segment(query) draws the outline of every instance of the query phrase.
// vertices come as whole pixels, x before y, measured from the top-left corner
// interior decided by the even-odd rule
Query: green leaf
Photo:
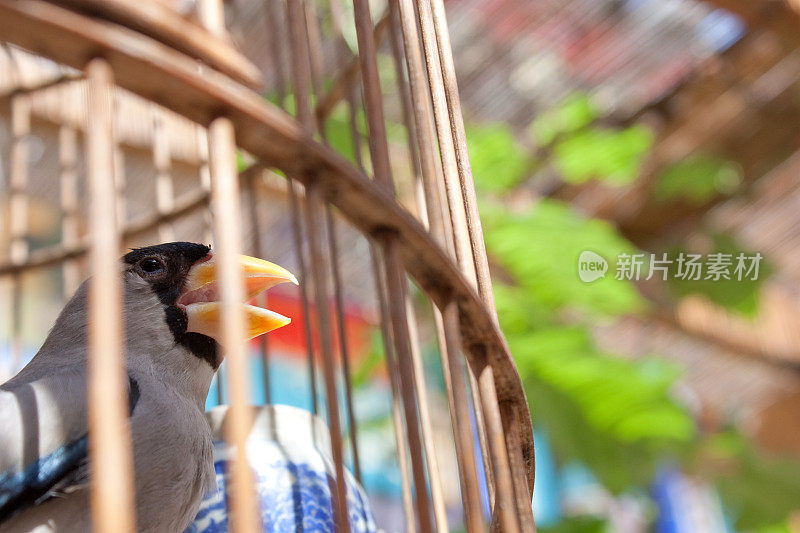
[[[548,527],[537,527],[538,533],[608,533],[612,531],[610,525],[602,518],[591,516],[579,516],[577,517],[567,517],[556,525]]]
[[[472,125],[467,128],[467,140],[474,178],[477,186],[488,191],[505,191],[517,185],[522,180],[527,177],[527,170],[530,164],[529,158],[517,141],[508,125],[500,123],[484,125]]]
[[[771,276],[773,268],[767,260],[762,258],[759,264],[759,271],[756,280],[744,275],[740,281],[734,273],[734,269],[737,265],[737,258],[741,253],[746,258],[753,258],[757,253],[746,250],[729,235],[721,234],[712,235],[713,247],[710,253],[731,254],[730,279],[715,279],[685,280],[677,276],[677,257],[686,250],[679,249],[671,251],[667,257],[673,261],[667,283],[668,288],[673,297],[680,298],[693,294],[703,295],[711,301],[744,317],[753,318],[758,314],[761,288],[766,280]],[[705,263],[709,254],[705,254],[703,258]],[[704,269],[702,277],[706,274]],[[748,259],[746,266],[750,264]]]
[[[582,183],[590,179],[599,179],[614,185],[625,185],[637,178],[642,161],[652,146],[652,132],[643,126],[635,126],[619,131],[600,129],[588,129],[574,134],[557,143],[554,148],[555,165],[568,183]]]
[[[633,253],[636,249],[604,221],[582,218],[563,203],[553,200],[543,200],[528,211],[518,214],[488,203],[482,209],[488,249],[495,260],[508,271],[522,288],[526,297],[551,310],[566,308],[577,309],[600,315],[616,315],[644,310],[644,302],[631,282],[614,279],[613,265],[605,277],[591,283],[583,283],[578,276],[578,259],[583,251],[591,250],[610,261],[622,253]]]
[[[577,131],[593,122],[597,117],[597,113],[587,93],[577,92],[566,98],[559,106],[540,115],[531,126],[531,133],[535,142],[541,146],[546,146],[553,142],[558,135]]]
[[[654,194],[657,199],[664,201],[682,199],[694,205],[701,205],[720,195],[731,195],[737,191],[743,179],[743,173],[741,167],[734,162],[715,157],[702,155],[689,157],[665,169],[657,179],[654,190]]]

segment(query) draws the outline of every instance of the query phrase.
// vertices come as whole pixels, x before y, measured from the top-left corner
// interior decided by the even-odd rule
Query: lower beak
[[[216,277],[215,258],[211,258],[197,263],[190,269],[183,292],[176,303],[184,308],[188,319],[187,332],[196,332],[219,340],[221,320],[221,307],[219,287]],[[246,327],[245,338],[248,340],[288,324],[292,320],[275,312],[245,303],[250,299],[276,285],[285,282],[298,283],[296,278],[287,270],[268,261],[246,256],[240,256],[240,263],[245,283],[245,301],[241,304],[244,310]]]

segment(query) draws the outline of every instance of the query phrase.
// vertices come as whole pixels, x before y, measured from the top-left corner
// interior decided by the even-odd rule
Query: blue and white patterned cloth
[[[309,424],[304,422],[312,415],[303,412],[299,419],[294,409],[283,406],[268,406],[268,410],[273,415],[269,421],[270,429],[265,431],[254,430],[247,442],[248,456],[255,478],[264,532],[277,533],[291,532],[326,533],[335,531],[332,493],[335,498],[335,484],[332,464],[328,457],[327,440],[318,434],[320,421],[315,416],[311,423],[318,432],[309,431]],[[224,442],[215,442],[215,466],[217,489],[206,496],[196,517],[185,533],[208,533],[227,532],[225,480],[229,453]],[[345,470],[347,493],[347,506],[351,531],[355,533],[372,533],[377,531],[366,494],[349,472]],[[294,415],[294,423],[287,424],[286,413]],[[275,409],[282,410],[279,416],[274,416]]]

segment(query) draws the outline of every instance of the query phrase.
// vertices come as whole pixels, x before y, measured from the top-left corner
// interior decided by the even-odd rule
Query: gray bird
[[[220,314],[219,292],[215,277],[215,261],[209,246],[179,242],[131,250],[121,261],[124,292],[125,343],[130,423],[133,444],[137,530],[180,533],[196,514],[203,495],[215,485],[210,428],[204,417],[204,406],[213,375],[222,360],[217,342]],[[38,353],[18,374],[0,387],[0,532],[57,531],[90,531],[87,417],[87,283],[83,284],[65,307]],[[248,299],[280,282],[298,282],[287,270],[263,260],[241,256]],[[290,320],[274,312],[243,303],[250,338],[287,324]]]

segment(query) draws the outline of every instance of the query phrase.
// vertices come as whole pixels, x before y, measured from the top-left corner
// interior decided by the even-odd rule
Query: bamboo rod
[[[380,81],[378,72],[376,44],[368,0],[354,0],[354,13],[362,78],[364,106],[369,134],[369,148],[375,181],[393,192],[393,186],[388,147]]]
[[[175,201],[174,194],[174,186],[171,173],[171,164],[172,160],[169,135],[165,125],[165,110],[156,106],[152,106],[152,143],[153,165],[156,171],[155,180],[156,211],[162,215],[171,212],[174,208]],[[171,242],[175,240],[174,228],[169,224],[160,224],[158,228],[159,240],[163,242]]]
[[[451,123],[453,113],[460,117],[460,108],[456,110],[449,105],[445,89],[439,48],[431,12],[430,0],[417,0],[418,13],[436,125],[444,174],[444,181],[447,194],[457,259],[463,272],[470,278],[477,279],[481,267],[485,266],[483,285],[479,290],[485,303],[494,312],[493,301],[484,294],[491,291],[491,282],[488,276],[488,264],[483,247],[482,233],[476,237],[475,224],[481,224],[478,217],[468,220],[465,206],[469,195],[458,190],[468,191],[472,182],[472,176],[464,174],[463,162],[459,165]],[[516,490],[513,484],[506,450],[492,449],[500,445],[499,441],[490,434],[488,440],[495,480],[495,508],[499,510],[499,520],[503,531],[521,530],[521,524],[527,522],[526,517],[519,516],[510,510],[511,502],[516,500]],[[493,426],[498,426],[501,417],[495,401],[487,398],[496,398],[495,384],[484,377],[478,377],[485,419]],[[480,239],[480,251],[475,243],[476,238]],[[501,433],[503,449],[507,445]],[[463,158],[468,162],[468,154],[462,154]],[[498,428],[502,433],[502,423]],[[489,371],[484,368],[484,375]]]
[[[125,227],[127,219],[126,171],[125,154],[122,147],[119,143],[115,143],[114,147],[113,162],[114,169],[112,179],[115,185],[116,205],[116,215],[119,227]],[[114,118],[120,115],[118,111],[119,101],[117,98],[116,90],[112,93]]]
[[[343,280],[340,272],[338,243],[336,235],[336,221],[329,204],[325,203],[325,212],[328,248],[332,271],[335,312],[341,360],[341,368],[345,389],[345,398],[348,420],[348,425],[355,477],[361,483],[361,471],[358,450],[358,433],[357,418],[354,410],[351,375],[349,362],[350,356],[346,333]],[[312,3],[306,1],[304,10],[306,25],[306,29],[309,42],[309,63],[315,94],[319,96],[322,92],[321,80],[323,75],[322,69],[321,42],[317,17]],[[316,123],[321,136],[326,145],[328,141],[323,123]]]
[[[472,263],[470,244],[463,198],[460,193],[458,169],[456,159],[441,71],[436,43],[430,18],[425,16],[427,5],[426,0],[417,0],[417,10],[428,78],[428,86],[433,106],[433,111],[445,187],[457,262],[467,278],[474,279],[474,267]],[[404,3],[411,0],[400,0],[401,10]]]
[[[323,77],[324,75],[322,53],[322,45],[318,20],[313,2],[305,1],[303,3],[304,10],[305,32],[308,46],[309,58],[309,66],[312,83],[313,93],[316,97],[321,97],[323,93]],[[317,129],[320,131],[324,130],[319,120]]]
[[[528,489],[526,473],[527,469],[521,453],[522,441],[518,417],[513,405],[507,402],[500,402],[500,412],[502,419],[504,432],[506,436],[507,447],[515,491],[516,511],[520,517],[521,529],[526,533],[535,533],[536,529],[532,509],[531,495]]]
[[[439,342],[442,355],[443,370],[450,408],[461,484],[461,491],[464,508],[467,531],[472,532],[485,531],[486,526],[481,508],[478,477],[475,462],[475,456],[466,391],[464,358],[456,348],[461,345],[458,320],[458,310],[455,303],[449,302],[440,313],[434,313],[440,338]]]
[[[211,33],[215,36],[223,38],[227,37],[227,33],[225,29],[225,21],[224,6],[222,0],[200,0],[197,4],[197,13],[202,25]]]
[[[382,268],[378,249],[374,241],[369,239],[370,256],[378,300],[381,335],[386,361],[386,367],[389,374],[392,399],[392,418],[401,483],[402,500],[407,533],[416,533],[416,525],[408,458],[409,452],[403,423],[399,374],[393,343],[385,283],[385,273]],[[359,170],[365,172],[363,156],[362,138],[358,128],[356,94],[355,84],[350,84],[346,97],[348,109],[348,119],[355,159]],[[342,45],[346,47],[341,20],[337,13],[338,0],[331,0],[331,5],[334,16],[334,24]]]
[[[28,256],[29,250],[27,239],[28,225],[28,193],[27,189],[29,180],[29,147],[31,131],[31,102],[28,96],[19,95],[12,98],[11,103],[11,117],[12,141],[10,159],[9,194],[10,198],[9,213],[10,259],[12,263],[20,264],[25,262]]]
[[[347,65],[338,70],[339,74],[337,78],[333,81],[327,92],[318,99],[314,114],[320,122],[324,122],[334,110],[339,102],[346,97],[349,88],[355,86],[360,80],[359,76],[361,67],[361,59],[359,55],[351,57]],[[388,13],[387,11],[375,25],[372,31],[374,36],[374,41],[379,44],[385,35],[389,22]]]
[[[401,32],[398,26],[396,4],[391,4],[389,8],[390,12],[389,40],[398,92],[400,99],[403,123],[406,131],[406,139],[409,152],[409,159],[414,176],[416,204],[419,211],[418,215],[423,225],[430,230],[437,237],[443,235],[439,227],[440,219],[436,220],[437,229],[435,233],[431,230],[430,216],[427,211],[427,202],[425,198],[425,187],[422,177],[422,169],[416,141],[417,137],[413,114],[413,103],[405,69],[403,46]]]
[[[492,522],[498,526],[500,531],[507,532],[514,532],[521,531],[520,518],[516,511],[516,500],[503,428],[496,392],[494,374],[492,366],[486,363],[477,375],[483,417],[486,425],[486,437],[494,479],[495,491],[495,499]]]
[[[455,69],[449,37],[443,0],[417,0],[429,5],[428,10],[423,10],[421,15],[425,21],[429,20],[429,10],[432,18],[432,26],[436,39],[444,89],[454,141],[459,178],[467,217],[469,234],[479,293],[496,319],[496,312],[490,274],[483,235],[482,226],[479,214],[467,144],[465,128],[462,114]]]
[[[415,129],[418,141],[423,183],[426,193],[428,219],[431,224],[431,232],[434,236],[439,235],[439,241],[453,246],[444,235],[444,223],[441,204],[439,204],[440,192],[438,185],[432,126],[433,123],[422,58],[419,48],[419,41],[417,25],[414,15],[414,7],[411,2],[401,0],[397,4],[402,32],[411,97],[414,111]],[[464,434],[457,432],[456,437],[464,450],[471,449],[471,435],[466,439]],[[466,486],[465,489],[471,493],[463,499],[465,506],[472,505],[476,498],[474,486]],[[473,522],[483,522],[474,518],[480,507],[464,510],[468,516],[472,517]],[[488,452],[482,447],[485,462],[488,467]],[[443,353],[455,347],[439,346]],[[463,461],[473,461],[472,457],[462,456]],[[461,377],[455,375],[451,377],[452,383]],[[449,337],[455,337],[455,332],[451,331]],[[460,410],[462,406],[454,405],[455,409]],[[465,415],[457,412],[456,417]],[[491,468],[486,468],[487,473],[491,472]],[[442,334],[442,339],[448,337]]]
[[[470,390],[472,407],[475,418],[475,427],[483,461],[489,499],[490,507],[494,509],[495,501],[495,487],[494,476],[488,448],[488,440],[486,427],[483,416],[482,405],[480,390],[476,376],[468,364],[467,372],[470,385]]]
[[[87,131],[87,153],[90,197],[89,216],[92,240],[90,258],[92,276],[89,288],[89,354],[88,367],[90,460],[92,465],[91,500],[93,528],[100,533],[129,533],[135,531],[133,485],[132,448],[128,421],[123,346],[122,290],[118,264],[120,241],[117,225],[115,187],[109,176],[113,175],[114,167],[112,91],[113,74],[109,65],[102,59],[92,59],[86,67],[89,93],[89,121]]]
[[[325,211],[327,220],[328,240],[333,278],[337,329],[340,353],[342,360],[342,371],[345,388],[345,395],[348,418],[348,426],[351,443],[354,473],[357,480],[360,484],[362,480],[358,448],[358,431],[357,418],[354,408],[351,373],[349,360],[350,354],[347,338],[343,283],[339,261],[339,250],[334,217],[330,208],[327,204]]]
[[[294,182],[291,178],[287,181],[288,187],[294,244],[300,277],[300,291],[302,311],[304,319],[304,330],[307,353],[307,361],[313,414],[318,414],[318,398],[314,343],[314,338],[312,334],[309,287],[310,281],[304,249],[303,229],[300,212],[300,207]]]
[[[252,177],[246,181],[247,190],[248,206],[247,212],[249,221],[249,225],[252,233],[252,243],[250,247],[253,255],[260,258],[264,256],[262,240],[261,227],[258,217],[258,207],[259,203],[258,194],[259,189],[256,183],[256,177]],[[267,335],[261,335],[258,340],[259,344],[259,349],[262,362],[262,373],[264,384],[265,404],[271,404],[270,356],[269,344]],[[266,293],[262,293],[256,296],[256,300],[258,307],[267,308],[267,297]]]
[[[407,290],[405,301],[411,351],[411,358],[418,401],[420,424],[423,443],[426,453],[426,463],[430,485],[431,499],[433,503],[433,509],[437,527],[437,531],[447,533],[449,529],[447,521],[446,507],[444,498],[431,418],[431,408],[428,399],[427,390],[417,328],[416,315],[410,295]]]
[[[350,526],[347,508],[347,489],[344,476],[341,427],[335,376],[335,365],[329,304],[331,292],[328,276],[330,269],[329,258],[323,248],[323,215],[325,203],[321,192],[312,178],[306,186],[306,218],[309,240],[311,273],[314,281],[316,314],[321,350],[323,375],[325,383],[329,429],[335,473],[336,493],[334,515],[338,532],[349,533]],[[306,8],[303,0],[288,0],[287,5],[287,16],[290,33],[290,48],[292,60],[292,73],[297,116],[307,135],[312,135],[315,128],[310,102],[311,86],[311,72],[309,42],[302,37],[307,36]]]
[[[287,70],[283,44],[285,37],[284,33],[285,29],[285,12],[282,6],[282,0],[266,0],[265,4],[266,14],[265,18],[267,22],[270,41],[270,51],[271,61],[274,68],[275,89],[277,93],[280,107],[284,106],[287,89]]]
[[[423,443],[417,415],[418,410],[416,405],[414,371],[405,305],[405,276],[399,260],[396,240],[389,234],[382,239],[386,268],[388,298],[390,315],[397,356],[408,442],[410,447],[414,487],[415,502],[420,531],[425,532],[432,532],[431,516],[422,453]]]
[[[416,533],[416,526],[408,459],[409,452],[404,429],[402,417],[401,395],[399,379],[399,371],[393,346],[388,304],[385,283],[385,273],[381,266],[378,250],[374,242],[370,241],[370,254],[379,308],[381,336],[385,355],[387,369],[389,376],[392,395],[392,416],[398,463],[401,479],[402,498],[406,528],[406,533]]]
[[[255,493],[253,475],[246,456],[246,441],[251,427],[252,415],[248,408],[250,397],[248,358],[244,341],[245,321],[241,304],[244,299],[244,288],[241,270],[238,263],[238,255],[241,250],[240,206],[233,126],[229,119],[220,116],[210,124],[208,132],[215,242],[215,253],[217,260],[217,274],[221,291],[221,345],[227,361],[229,392],[229,416],[225,437],[234,452],[231,470],[231,478],[227,486],[230,495],[229,504],[229,521],[232,531],[239,533],[254,533],[261,530],[259,522],[260,515]]]
[[[74,127],[67,125],[62,125],[59,129],[59,174],[60,202],[62,213],[62,222],[60,244],[64,247],[75,247],[79,241],[79,202],[77,158],[78,154],[77,133]],[[80,271],[76,260],[65,260],[62,265],[63,287],[64,298],[70,298],[80,284]],[[69,106],[69,101],[64,103]]]
[[[307,206],[306,215],[311,255],[311,269],[315,287],[315,304],[322,359],[323,375],[326,387],[326,400],[333,461],[336,478],[336,493],[334,515],[338,532],[346,533],[350,531],[350,527],[347,509],[347,488],[345,483],[342,444],[342,436],[335,376],[335,366],[329,303],[331,291],[327,274],[329,267],[328,258],[324,251],[322,242],[323,222],[322,215],[324,208],[321,191],[314,185],[306,186],[306,196]]]
[[[11,101],[12,142],[10,160],[11,166],[9,180],[9,210],[10,262],[17,265],[23,264],[28,260],[29,248],[27,239],[29,207],[28,200],[29,164],[29,148],[31,129],[31,103],[28,95],[16,95]],[[15,374],[22,366],[23,360],[22,331],[22,276],[16,273],[11,279],[11,371]]]
[[[410,447],[417,513],[420,530],[424,533],[432,530],[431,518],[424,464],[422,455],[424,443],[418,418],[418,390],[413,366],[405,302],[405,276],[394,235],[384,233],[382,237],[387,277],[387,288],[393,333],[398,358],[407,434]],[[372,25],[368,0],[354,0],[354,11],[361,66],[365,110],[369,132],[369,146],[375,182],[394,194],[394,187],[391,173],[380,82],[377,66],[376,47],[371,29]],[[431,449],[425,449],[426,454],[436,453]]]
[[[485,528],[481,512],[477,478],[474,462],[474,453],[472,435],[469,429],[469,415],[466,402],[456,398],[464,398],[464,372],[457,370],[463,368],[463,362],[456,350],[457,344],[450,344],[459,338],[456,312],[455,320],[444,322],[440,309],[433,305],[433,310],[445,385],[459,468],[461,492],[466,524],[469,531],[479,531]],[[424,224],[428,227],[431,220],[435,221],[435,227],[428,228],[439,242],[445,242],[451,250],[453,244],[443,229],[443,216],[439,192],[428,183],[428,189],[432,191],[430,195],[425,194],[426,186],[423,179],[431,180],[430,176],[423,177],[416,143],[417,137],[412,110],[413,106],[412,97],[403,62],[403,38],[398,27],[396,6],[391,6],[392,22],[390,26],[390,41],[400,95],[409,148],[409,156],[418,184],[417,207]],[[455,363],[451,364],[447,358],[455,358]],[[459,428],[467,428],[466,433]],[[424,119],[424,111],[420,118]]]
[[[413,17],[413,5],[409,2],[397,1],[393,4],[392,14],[395,34],[402,34],[408,80],[414,119],[414,132],[416,136],[420,162],[422,183],[429,208],[426,211],[431,234],[435,237],[442,246],[446,244],[443,238],[444,226],[441,207],[437,209],[431,202],[438,202],[439,192],[437,184],[438,176],[436,161],[436,151],[429,98],[427,94],[426,83],[422,57],[420,52],[417,25]],[[395,44],[393,51],[396,58],[400,52]],[[401,32],[397,32],[397,23],[401,26]],[[396,35],[395,42],[399,39]]]

